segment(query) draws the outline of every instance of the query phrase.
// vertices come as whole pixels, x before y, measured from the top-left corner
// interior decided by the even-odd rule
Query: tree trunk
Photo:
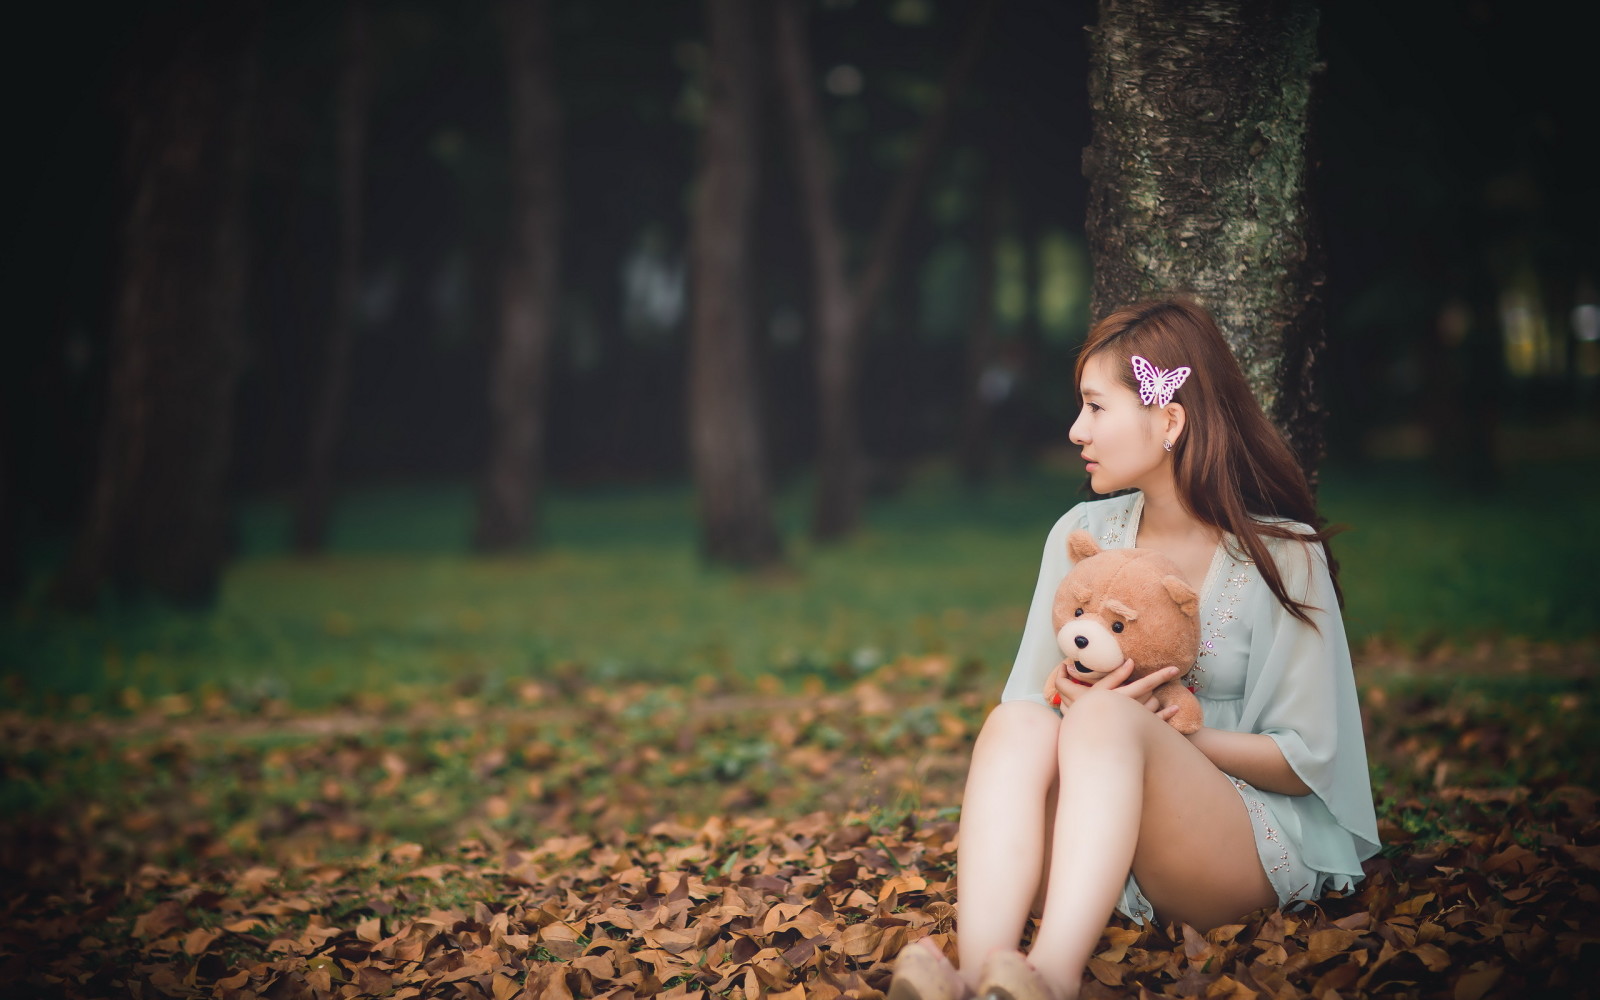
[[[991,165],[986,177],[974,239],[975,257],[975,293],[968,342],[966,393],[958,454],[963,479],[969,487],[981,485],[988,477],[992,464],[994,409],[1000,402],[990,381],[991,370],[998,360],[995,311],[998,279],[998,248],[1003,195],[998,171]]]
[[[816,99],[805,23],[806,6],[803,0],[783,0],[776,7],[776,66],[795,160],[794,168],[803,204],[803,217],[810,243],[820,424],[819,482],[813,521],[813,535],[824,540],[848,533],[858,520],[861,491],[861,452],[855,391],[859,366],[859,326],[855,298],[846,275],[845,240],[836,216],[833,189],[833,166],[829,142]]]
[[[183,605],[205,605],[214,599],[227,547],[226,479],[231,459],[236,385],[241,364],[247,251],[246,216],[250,124],[254,99],[259,7],[217,9],[198,3],[147,23],[145,68],[125,87],[125,172],[131,202],[123,226],[119,285],[114,309],[107,407],[96,476],[78,541],[54,592],[58,603],[88,609],[108,585],[123,591],[145,591]]]
[[[1010,423],[1017,469],[1031,468],[1039,446],[1047,439],[1053,444],[1058,438],[1059,430],[1039,417],[1034,395],[1036,391],[1034,382],[1041,370],[1046,353],[1041,301],[1043,293],[1042,252],[1044,229],[1034,212],[1017,212],[1018,242],[1022,253],[1025,312],[1015,340],[1012,366],[1016,381],[1012,388]]]
[[[480,497],[476,541],[482,551],[503,551],[536,541],[539,501],[543,484],[549,358],[557,314],[557,274],[560,221],[560,113],[553,80],[553,57],[547,0],[507,0],[502,4],[509,86],[511,198],[512,226],[503,287],[499,337],[490,373],[491,439],[486,476]]]
[[[1313,370],[1325,337],[1320,299],[1321,261],[1305,193],[1309,102],[1316,63],[1317,10],[1312,0],[1100,0],[1098,23],[1091,33],[1089,85],[1094,135],[1083,160],[1090,187],[1087,231],[1094,267],[1092,310],[1097,317],[1120,305],[1172,291],[1188,292],[1214,314],[1263,407],[1289,439],[1309,475],[1323,450],[1323,414],[1314,392]]]
[[[0,400],[0,610],[9,605],[22,591],[24,573],[21,554],[19,521],[21,514],[16,481],[14,450],[11,441],[11,416],[5,400]]]
[[[750,280],[751,228],[758,172],[757,108],[761,86],[749,4],[742,0],[707,0],[709,35],[709,96],[692,216],[692,313],[689,370],[689,434],[705,557],[714,562],[749,567],[772,565],[781,559],[781,548],[772,513],[750,340]]]
[[[903,236],[946,133],[954,104],[974,66],[996,3],[986,0],[977,9],[962,46],[945,79],[938,105],[924,124],[916,148],[897,181],[881,219],[857,286],[852,290],[847,279],[843,237],[834,204],[830,146],[817,104],[805,24],[805,4],[799,0],[785,0],[777,6],[776,60],[812,250],[820,428],[817,490],[813,513],[812,535],[823,542],[847,536],[859,522],[864,486],[856,389],[863,333],[897,265]]]
[[[370,90],[370,33],[367,0],[347,0],[343,59],[337,99],[338,238],[339,242],[334,308],[309,433],[305,479],[295,520],[294,545],[302,553],[316,553],[325,546],[334,487],[334,466],[343,429],[349,380],[350,359],[358,323],[367,120]]]

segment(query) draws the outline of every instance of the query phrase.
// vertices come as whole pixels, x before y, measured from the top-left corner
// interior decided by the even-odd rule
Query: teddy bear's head
[[[1199,641],[1198,596],[1169,558],[1143,548],[1102,550],[1088,532],[1077,529],[1068,536],[1068,551],[1075,564],[1058,587],[1053,606],[1053,621],[1064,657],[1067,677],[1089,685],[1119,667],[1128,657],[1134,661],[1133,677],[1173,664],[1185,670],[1195,661]]]

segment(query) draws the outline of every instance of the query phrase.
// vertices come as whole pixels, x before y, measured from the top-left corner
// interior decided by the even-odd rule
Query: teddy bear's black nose
[[[1089,643],[1088,637],[1081,635],[1074,637],[1074,643],[1078,648],[1082,649],[1087,647]]]

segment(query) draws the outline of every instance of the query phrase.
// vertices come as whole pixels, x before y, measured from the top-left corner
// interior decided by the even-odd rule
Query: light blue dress
[[[1312,790],[1310,795],[1293,796],[1257,789],[1234,777],[1234,783],[1251,814],[1261,860],[1282,906],[1318,897],[1330,889],[1349,890],[1362,876],[1361,862],[1379,849],[1361,720],[1348,645],[1322,546],[1268,538],[1288,593],[1313,606],[1314,629],[1283,610],[1255,566],[1227,536],[1214,556],[1201,591],[1201,649],[1186,682],[1194,687],[1207,727],[1268,735],[1277,742],[1290,766]],[[1054,591],[1071,566],[1066,539],[1072,530],[1087,529],[1103,548],[1133,547],[1143,508],[1143,493],[1079,504],[1058,520],[1047,538],[1038,579],[1021,644],[1001,701],[1030,700],[1043,704],[1045,678],[1062,661],[1051,616]],[[1153,911],[1131,876],[1117,910],[1141,923],[1154,919]]]

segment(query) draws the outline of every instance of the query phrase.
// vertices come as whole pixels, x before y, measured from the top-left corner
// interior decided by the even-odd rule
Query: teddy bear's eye
[[[1082,616],[1084,612],[1082,608],[1077,608],[1074,613],[1074,617]]]
[[[1112,632],[1121,634],[1124,630],[1124,623],[1120,622],[1114,622],[1112,625]]]

